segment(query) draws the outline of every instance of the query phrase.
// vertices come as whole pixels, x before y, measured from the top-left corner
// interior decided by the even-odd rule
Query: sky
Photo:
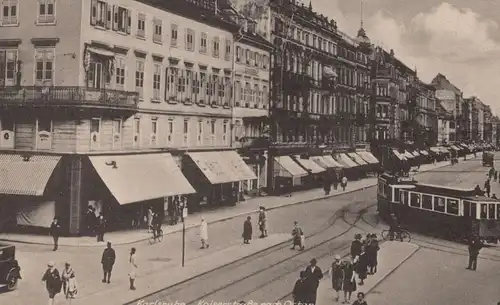
[[[493,112],[500,115],[500,13],[500,0],[494,0],[364,0],[363,9],[364,28],[372,42],[381,46],[388,50],[393,49],[396,57],[412,68],[416,68],[421,81],[429,82],[439,73],[445,75],[452,83],[463,91],[465,97],[476,96],[491,107]],[[340,30],[351,36],[355,36],[360,26],[361,16],[361,0],[311,0],[314,11],[335,19]],[[309,5],[309,0],[303,0],[305,5]]]

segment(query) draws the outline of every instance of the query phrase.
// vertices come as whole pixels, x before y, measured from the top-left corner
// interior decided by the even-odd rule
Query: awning
[[[346,154],[342,153],[340,154],[339,155],[339,161],[345,164],[350,168],[354,167],[358,167],[359,165],[347,156]]]
[[[399,151],[395,149],[391,150],[393,151],[393,153],[399,160],[404,161],[408,159],[403,155],[404,154],[399,153]]]
[[[327,163],[331,165],[331,167],[338,168],[342,168],[342,165],[335,160],[331,155],[326,155],[322,157]]]
[[[303,167],[309,171],[313,174],[315,174],[320,173],[325,171],[325,169],[320,166],[310,159],[301,159],[300,156],[296,156],[296,161]]]
[[[301,177],[306,176],[309,174],[307,172],[288,156],[279,156],[274,158],[274,159],[282,168],[284,170],[291,176],[294,177]],[[284,176],[281,170],[279,176]]]
[[[367,151],[360,151],[356,153],[361,156],[365,161],[371,164],[375,164],[379,163],[379,161],[371,152]]]
[[[451,148],[458,151],[462,150],[462,148],[460,148],[454,145],[452,145]]]
[[[403,154],[405,157],[409,159],[414,158],[413,153],[412,155],[409,151],[405,150],[404,154]]]
[[[213,152],[220,156],[222,156],[224,160],[228,161],[238,176],[240,181],[258,179],[254,172],[244,161],[239,154],[235,151],[224,151],[222,152]]]
[[[442,151],[438,148],[440,147],[431,147],[430,150],[435,153],[442,153]]]
[[[60,161],[61,156],[43,156],[39,155],[25,156],[17,154],[0,154],[0,194],[35,196],[43,196],[48,182]]]
[[[90,161],[98,174],[120,205],[177,195],[190,194],[195,193],[195,190],[184,176],[174,159],[171,155],[167,153],[161,154],[119,155],[93,156],[89,156]]]
[[[86,50],[92,53],[93,53],[104,56],[109,57],[113,57],[116,55],[112,52],[104,49],[102,49],[91,47],[87,47],[87,49]]]
[[[247,180],[241,178],[242,176],[235,167],[231,163],[230,159],[232,156],[222,151],[212,151],[208,152],[202,152],[186,153],[194,162],[211,184],[218,184],[234,182],[238,181]]]
[[[420,150],[420,154],[425,155],[423,156],[427,156],[430,154],[425,150]]]
[[[421,156],[420,155],[418,151],[417,151],[412,151],[411,154],[415,157]]]
[[[348,153],[347,155],[352,158],[355,162],[361,165],[366,165],[369,163],[367,162],[360,156],[356,153],[352,152],[354,153]]]
[[[327,163],[325,159],[321,156],[313,156],[309,158],[323,168],[327,169],[333,167]]]

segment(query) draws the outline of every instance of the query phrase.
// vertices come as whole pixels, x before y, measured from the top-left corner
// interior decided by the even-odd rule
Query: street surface
[[[307,237],[306,244],[308,249],[303,252],[293,251],[287,246],[277,247],[169,289],[152,296],[145,297],[144,301],[176,301],[188,303],[196,303],[200,300],[211,301],[229,301],[252,300],[258,302],[269,302],[287,298],[300,270],[304,268],[312,257],[318,258],[320,268],[326,268],[330,263],[329,255],[346,253],[354,234],[370,232],[379,233],[384,227],[374,215],[374,206],[376,202],[376,189],[372,187],[365,190],[328,199],[269,211],[269,231],[275,233],[290,233],[295,220],[299,221]],[[131,247],[137,247],[140,270],[139,276],[178,266],[181,259],[181,233],[164,236],[163,242],[152,246],[145,242],[116,247],[117,257],[111,284],[102,284],[100,258],[104,247],[64,247],[55,253],[49,246],[17,244],[17,255],[23,270],[23,279],[18,290],[0,295],[0,302],[6,304],[36,304],[47,297],[40,280],[48,261],[53,260],[60,270],[66,260],[71,262],[78,278],[80,291],[85,291],[87,287],[101,286],[103,291],[111,285],[123,286],[124,291],[128,288],[128,254]],[[197,229],[188,231],[186,238],[186,259],[191,260],[207,253],[214,253],[232,245],[240,244],[244,216],[209,225],[210,249],[201,251]],[[479,159],[474,160],[461,161],[458,165],[439,169],[435,172],[423,173],[417,176],[419,181],[428,183],[472,188],[477,184],[483,185],[487,168],[481,166]],[[447,282],[431,276],[424,284],[437,287]],[[500,194],[500,185],[493,182],[492,187],[494,193]],[[257,235],[256,214],[252,220],[254,224],[254,235]],[[467,290],[468,285],[453,285],[458,289]],[[495,282],[490,278],[484,277],[485,285]],[[482,272],[482,260],[477,275]],[[141,281],[141,277],[137,285],[142,285]],[[397,296],[398,302],[403,296]],[[459,267],[461,273],[464,266]]]

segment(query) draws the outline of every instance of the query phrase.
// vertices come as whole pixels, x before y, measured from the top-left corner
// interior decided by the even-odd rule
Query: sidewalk
[[[265,206],[267,210],[271,210],[293,205],[307,203],[313,201],[329,198],[375,186],[377,182],[377,177],[370,177],[360,180],[348,182],[346,191],[338,190],[333,192],[329,195],[325,195],[323,189],[319,188],[295,193],[290,197],[278,196],[267,196],[254,198],[240,203],[233,207],[226,207],[214,210],[204,211],[190,215],[186,220],[186,230],[199,227],[200,217],[204,217],[208,224],[214,223],[258,212],[259,206]],[[136,230],[129,230],[110,232],[105,235],[105,240],[112,240],[114,245],[124,245],[146,240],[151,237],[151,233],[147,233],[143,228]],[[52,245],[53,242],[50,236],[9,233],[0,233],[0,240],[11,242],[46,245]],[[94,237],[63,237],[59,239],[59,246],[70,246],[83,247],[94,246],[102,247],[104,243],[98,243]],[[450,161],[445,161],[434,164],[425,164],[420,167],[419,173],[429,171],[446,166],[450,165]],[[182,231],[182,224],[178,224],[173,226],[163,225],[164,235],[171,234]],[[474,155],[470,155],[466,158],[472,159]],[[480,153],[477,158],[481,158]]]
[[[363,286],[357,285],[357,291],[352,293],[351,304],[356,300],[356,294],[363,291],[366,295],[380,283],[389,276],[400,266],[413,256],[419,249],[419,246],[410,243],[394,242],[388,241],[381,244],[378,256],[378,269],[376,275],[369,275],[365,281]],[[332,289],[331,278],[330,276],[326,276],[320,283],[317,294],[317,305],[325,305],[335,303],[336,292]],[[343,291],[340,294],[339,305],[343,300]],[[330,265],[334,259],[333,255],[330,259]],[[366,299],[369,304],[369,294]],[[328,266],[322,266],[325,268]]]
[[[106,288],[84,295],[80,295],[71,303],[75,305],[82,304],[99,304],[106,300],[111,300],[111,295],[113,304],[124,304],[138,300],[148,295],[164,289],[187,281],[245,258],[266,250],[272,247],[289,241],[291,238],[289,234],[271,234],[268,238],[262,239],[254,239],[250,245],[238,244],[193,260],[187,261],[185,267],[177,266],[170,268],[166,268],[159,272],[151,274],[141,274],[139,269],[138,276],[136,282],[137,290],[133,291],[128,289],[128,280],[123,280],[116,285],[113,284],[111,288],[107,285],[100,286]]]

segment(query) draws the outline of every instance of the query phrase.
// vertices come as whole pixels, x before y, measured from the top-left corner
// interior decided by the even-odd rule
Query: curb
[[[366,186],[355,188],[349,190],[341,193],[336,193],[325,196],[320,196],[305,200],[277,206],[267,208],[268,211],[287,207],[291,206],[304,204],[320,200],[327,199],[347,194],[374,187],[378,184],[374,183]],[[236,214],[218,219],[207,223],[212,224],[221,222],[251,214],[257,213],[259,210],[253,210]],[[52,246],[53,244],[49,242],[39,242],[23,241],[8,239],[0,238],[0,241],[11,242],[23,244],[41,245]],[[146,237],[144,238],[118,243],[114,243],[115,246],[123,245],[127,245],[144,241],[148,240],[151,237]],[[69,245],[59,244],[60,247],[99,247],[103,244],[75,245]],[[428,170],[420,171],[417,174],[428,172],[440,168],[445,167],[451,165],[448,163],[442,166],[436,167]],[[178,228],[167,233],[164,235],[168,235],[178,233],[182,231],[182,228]],[[186,231],[197,227],[200,225],[191,225],[185,227]]]

